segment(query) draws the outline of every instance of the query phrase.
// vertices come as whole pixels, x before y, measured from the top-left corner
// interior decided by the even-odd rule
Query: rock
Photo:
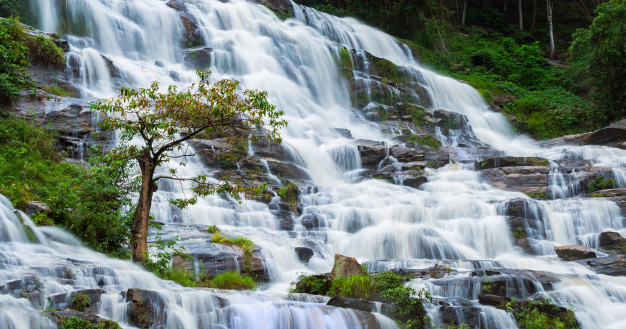
[[[487,294],[479,294],[478,296],[478,300],[480,304],[485,305],[492,306],[496,307],[502,304],[503,305],[511,301],[511,298],[506,297],[497,295]]]
[[[278,176],[282,178],[291,178],[299,180],[310,180],[310,176],[306,170],[292,163],[286,162],[282,162],[270,159],[266,159],[269,168],[271,173]]]
[[[482,309],[478,306],[471,305],[470,303],[460,303],[459,301],[455,301],[451,303],[447,303],[440,307],[439,311],[441,316],[441,320],[445,323],[463,323],[467,324],[471,328],[482,328],[481,323],[482,313]]]
[[[205,40],[201,30],[198,27],[198,23],[195,17],[189,13],[188,9],[185,3],[174,1],[169,1],[166,5],[179,12],[180,19],[185,31],[185,40],[183,43],[183,47],[196,47],[201,46],[205,44]]]
[[[382,142],[373,141],[365,140],[357,140],[357,146],[360,154],[362,166],[370,168],[376,168],[378,165],[386,156],[387,149],[385,144]]]
[[[189,68],[194,69],[208,69],[211,65],[211,53],[213,49],[210,47],[198,47],[194,48],[185,49],[183,53],[183,61],[185,65]]]
[[[603,145],[621,148],[626,150],[626,120],[623,120],[615,125],[603,128],[596,131],[582,138],[579,144],[582,145]]]
[[[304,263],[308,263],[309,259],[314,255],[314,251],[310,248],[306,247],[296,247],[295,250],[299,260]]]
[[[607,198],[614,197],[626,197],[626,188],[614,188],[612,189],[608,189],[596,191],[592,193],[585,195],[587,197],[603,197]]]
[[[83,312],[72,310],[66,309],[64,310],[53,311],[44,315],[50,319],[50,320],[60,328],[63,320],[74,317],[86,320],[93,324],[95,328],[96,327],[102,329],[116,329],[120,326],[115,322],[111,320],[105,319],[95,315]]]
[[[335,128],[333,129],[341,135],[341,136],[349,139],[353,139],[353,137],[350,130],[349,129],[341,128]]]
[[[261,157],[269,158],[281,161],[286,161],[295,162],[298,157],[294,150],[290,146],[286,144],[278,144],[273,141],[263,137],[257,143],[252,145],[253,150],[255,155]]]
[[[273,11],[279,14],[284,17],[294,17],[293,6],[289,0],[251,0],[254,2],[264,5]]]
[[[129,288],[126,293],[126,302],[128,302],[128,319],[130,324],[142,328],[151,328],[154,326],[166,326],[167,323],[166,318],[167,313],[165,310],[166,301],[156,292],[135,288]]]
[[[600,235],[599,242],[599,246],[602,247],[606,248],[607,247],[611,247],[626,246],[626,238],[620,235],[620,234],[616,232],[612,232],[608,231],[610,232],[602,232]]]
[[[103,55],[100,55],[105,62],[106,65],[109,72],[110,77],[117,78],[121,77],[119,71],[112,60],[107,57]]]
[[[325,226],[325,221],[322,215],[313,213],[307,213],[309,214],[304,214],[301,219],[302,224],[307,230],[311,230],[317,228]]]
[[[282,203],[280,204],[285,205],[287,209],[280,210],[276,211],[272,211],[272,212],[279,220],[279,228],[282,230],[288,231],[292,231],[294,227],[294,224],[293,213],[291,210],[291,206],[290,206],[286,204]]]
[[[577,260],[584,259],[592,258],[596,258],[596,254],[589,248],[584,246],[578,245],[568,245],[564,246],[558,246],[554,247],[555,251],[560,258],[567,261]]]
[[[36,201],[31,201],[26,204],[25,211],[25,213],[30,217],[31,217],[39,213],[48,214],[52,212],[52,208],[48,205],[47,204]]]
[[[95,313],[99,312],[97,305],[100,303],[101,295],[105,292],[100,289],[82,289],[67,293],[56,294],[49,297],[50,308],[56,308],[61,309],[70,308],[80,312]],[[85,304],[81,305],[73,305],[72,300],[78,295],[86,295]],[[84,309],[75,309],[76,306],[85,307]]]
[[[611,256],[611,257],[588,259],[576,261],[588,267],[595,272],[599,274],[614,276],[626,276],[626,261],[623,257],[619,257]]]
[[[420,149],[409,148],[405,146],[392,146],[389,153],[400,162],[414,162],[424,160],[424,152]]]
[[[376,312],[377,308],[375,303],[366,300],[351,298],[345,298],[338,296],[333,296],[327,303],[327,305],[344,308],[354,309],[366,312]]]
[[[478,170],[490,169],[494,168],[515,167],[529,166],[534,167],[548,167],[550,162],[546,159],[534,157],[516,157],[506,156],[504,157],[499,157],[489,158],[484,160],[480,162],[475,162],[475,169]]]
[[[355,258],[341,255],[335,254],[334,266],[328,277],[331,281],[337,279],[335,278],[362,274],[362,269],[361,265],[357,262]]]
[[[542,199],[546,199],[548,194],[548,177],[550,170],[548,167],[510,167],[504,168],[485,169],[480,171],[481,177],[483,179],[495,187],[507,190],[523,192],[534,198]]]

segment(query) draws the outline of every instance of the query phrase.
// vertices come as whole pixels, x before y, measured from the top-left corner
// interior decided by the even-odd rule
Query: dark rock
[[[291,208],[288,204],[281,203],[281,205],[285,205],[287,209],[279,210],[280,211],[275,211],[271,212],[279,219],[279,228],[282,230],[288,231],[292,231],[294,227],[294,222],[293,213],[291,212]]]
[[[88,301],[85,306],[85,309],[78,309],[77,311],[83,312],[94,313],[99,313],[98,306],[102,295],[104,291],[100,289],[82,289],[67,293],[56,294],[49,297],[50,308],[64,309],[67,308],[74,308],[75,305],[72,305],[72,300],[75,296],[80,295],[85,295],[88,297]]]
[[[578,262],[585,265],[595,272],[599,274],[614,276],[626,276],[626,260],[622,257],[617,257],[613,256],[611,257],[599,258],[580,260],[576,262]]]
[[[386,154],[386,145],[382,142],[371,141],[365,140],[358,140],[357,145],[361,158],[361,162],[363,167],[376,168],[380,162],[385,158]]]
[[[621,122],[613,126],[606,127],[598,130],[582,138],[579,145],[603,145],[622,148],[622,149],[626,149],[626,120],[622,120]]]
[[[197,20],[194,16],[190,14],[187,7],[185,3],[174,1],[169,1],[166,5],[172,8],[179,12],[180,19],[185,31],[185,41],[183,42],[183,46],[188,47],[196,47],[201,46],[205,44],[205,40],[201,30],[199,29]]]
[[[298,258],[301,262],[307,263],[314,254],[314,252],[311,248],[305,247],[296,247],[295,250],[297,254]]]
[[[292,163],[276,161],[277,160],[267,159],[267,164],[272,174],[279,176],[282,178],[291,178],[301,180],[310,180],[310,176],[306,170]]]
[[[366,312],[373,312],[377,310],[376,304],[372,302],[366,300],[351,298],[345,298],[337,296],[333,296],[327,303],[327,305],[344,308],[354,309]]]
[[[500,305],[503,305],[512,300],[511,299],[511,298],[506,297],[497,295],[487,294],[479,294],[478,299],[479,303],[483,305],[493,306],[496,307]]]
[[[482,318],[481,313],[481,309],[479,306],[469,305],[458,305],[458,303],[450,303],[450,304],[441,306],[439,310],[441,316],[441,320],[445,323],[463,323],[467,324],[471,328],[481,328],[485,326],[480,324],[485,321]]]
[[[45,315],[55,324],[60,328],[63,321],[71,317],[74,317],[86,320],[93,324],[95,327],[103,329],[115,329],[119,328],[118,324],[111,320],[105,319],[95,315],[89,313],[81,312],[73,310],[66,309],[64,310],[53,311]]]
[[[309,214],[304,214],[301,219],[301,222],[304,227],[308,230],[321,227],[325,225],[325,221],[321,215],[313,213],[307,213]]]
[[[328,276],[329,280],[335,280],[336,278],[361,274],[362,270],[361,266],[354,257],[349,257],[337,254],[335,254],[334,266],[332,270]]]
[[[119,70],[117,68],[112,60],[107,57],[103,55],[101,55],[102,59],[104,60],[106,65],[109,72],[110,77],[119,78],[120,76]]]
[[[592,258],[597,258],[596,254],[589,248],[584,246],[578,245],[567,245],[565,246],[558,246],[554,247],[555,251],[560,258],[567,261],[578,260]]]
[[[599,242],[599,246],[602,247],[609,247],[626,246],[626,238],[620,235],[619,233],[615,232],[602,232],[600,235]]]
[[[210,47],[197,47],[193,48],[185,49],[183,55],[183,61],[185,65],[189,68],[196,69],[206,69],[210,67],[211,63],[211,53],[213,49]]]
[[[423,176],[416,176],[414,177],[407,178],[402,181],[402,185],[415,188],[419,188],[422,184],[429,182],[428,181],[427,177]]]
[[[421,150],[410,148],[403,146],[393,146],[390,150],[390,154],[400,162],[414,162],[424,160],[424,152]]]
[[[48,214],[52,212],[52,208],[48,205],[47,204],[36,201],[31,201],[26,204],[25,211],[26,214],[31,217],[39,213]]]
[[[546,199],[548,196],[548,177],[550,170],[548,167],[528,167],[517,167],[497,168],[481,170],[481,177],[495,187],[507,190],[523,192],[534,198],[541,199]]]
[[[349,129],[341,128],[334,128],[334,130],[340,134],[343,137],[347,138],[352,139],[353,137]]]
[[[135,288],[127,289],[126,296],[126,302],[128,302],[128,317],[130,324],[142,328],[150,328],[153,326],[167,326],[166,317],[167,313],[165,310],[166,301],[157,293],[152,291]]]
[[[276,12],[284,17],[294,17],[293,6],[289,0],[251,0],[254,2],[264,5],[275,12]]]
[[[615,188],[611,189],[608,189],[596,191],[585,196],[588,197],[626,197],[626,188]]]
[[[525,166],[536,167],[548,167],[550,162],[546,159],[534,157],[513,157],[507,156],[505,157],[501,157],[489,158],[484,160],[480,162],[475,162],[475,169],[480,170],[496,168],[513,167],[521,167]]]

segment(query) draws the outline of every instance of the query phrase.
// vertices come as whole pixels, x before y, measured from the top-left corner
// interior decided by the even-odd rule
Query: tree
[[[549,58],[554,59],[555,55],[555,43],[554,39],[553,22],[553,4],[551,0],[546,0],[547,14],[549,27],[550,49],[550,53]]]
[[[110,156],[117,159],[136,160],[140,170],[141,180],[138,199],[131,227],[131,248],[133,261],[145,262],[147,255],[147,236],[152,198],[160,179],[168,179],[193,182],[193,191],[200,195],[207,195],[217,193],[227,193],[238,199],[243,195],[248,196],[259,193],[263,190],[263,186],[245,187],[237,182],[210,180],[205,174],[194,177],[179,177],[175,168],[157,175],[157,169],[171,159],[192,156],[183,147],[185,142],[203,133],[216,137],[224,137],[234,145],[248,140],[257,141],[263,137],[281,143],[278,129],[287,123],[279,118],[283,114],[267,101],[267,93],[254,90],[246,90],[237,94],[238,82],[225,79],[209,85],[210,72],[198,71],[200,82],[180,92],[176,86],[170,86],[165,93],[159,93],[159,85],[156,81],[148,88],[133,89],[125,87],[121,88],[118,98],[100,100],[91,107],[102,115],[101,127],[105,129],[119,129],[120,144],[110,151]],[[182,208],[196,202],[198,196],[194,195],[190,198],[173,200],[172,204]],[[137,138],[143,142],[138,145],[130,141]]]
[[[620,118],[626,114],[626,0],[612,0],[598,6],[595,11],[596,17],[588,29],[578,29],[573,36],[574,40],[570,49],[570,60],[582,73],[590,75],[592,87],[591,97],[606,108],[606,119],[611,120]]]

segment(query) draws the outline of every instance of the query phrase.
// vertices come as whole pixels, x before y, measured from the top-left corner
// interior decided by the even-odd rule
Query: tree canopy
[[[238,199],[240,195],[249,196],[262,192],[263,186],[243,186],[239,182],[223,181],[219,182],[201,174],[194,177],[180,177],[174,167],[163,173],[157,173],[157,168],[174,158],[181,158],[184,166],[184,157],[193,156],[184,149],[184,143],[202,133],[207,134],[212,138],[221,137],[233,144],[250,141],[255,142],[262,137],[281,142],[278,129],[287,123],[279,117],[284,113],[268,102],[266,91],[246,90],[238,92],[239,82],[226,79],[209,84],[210,71],[197,71],[200,82],[180,91],[176,86],[169,86],[166,92],[159,92],[159,83],[155,82],[148,88],[122,88],[117,98],[100,100],[91,107],[102,115],[101,127],[105,129],[118,129],[121,143],[109,152],[113,158],[137,161],[141,174],[141,184],[138,201],[131,230],[131,246],[134,260],[143,262],[147,254],[147,235],[152,196],[157,189],[157,182],[161,179],[168,179],[194,182],[192,190],[201,196],[216,193],[227,193]],[[174,205],[183,207],[196,202],[196,195],[185,199],[173,200]]]

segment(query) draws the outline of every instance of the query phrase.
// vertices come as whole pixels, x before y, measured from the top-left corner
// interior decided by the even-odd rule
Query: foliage
[[[573,35],[574,40],[570,48],[570,60],[573,64],[573,71],[580,77],[589,76],[588,85],[589,83],[592,98],[607,109],[605,113],[609,121],[622,117],[626,114],[626,0],[611,0],[598,6],[595,11],[596,17],[588,29],[579,29]]]
[[[424,135],[413,135],[409,136],[407,142],[411,143],[415,143],[421,145],[428,146],[435,150],[439,150],[441,148],[442,144],[437,138],[432,135],[428,134]]]
[[[66,59],[63,52],[51,39],[41,35],[34,36],[27,36],[25,39],[25,43],[28,49],[31,59],[31,63],[59,68],[65,68],[66,64]]]
[[[397,323],[403,328],[412,329],[424,328],[426,323],[428,322],[423,304],[424,301],[431,301],[432,298],[428,292],[423,289],[418,293],[413,289],[408,287],[400,286],[381,292],[381,296],[384,300],[393,304],[393,313]]]
[[[213,243],[235,245],[242,249],[244,253],[244,266],[246,271],[251,271],[251,262],[250,258],[252,257],[252,252],[255,246],[253,242],[247,238],[243,237],[228,238],[222,235],[221,233],[217,232],[212,236],[210,241]]]
[[[29,1],[19,0],[0,0],[0,17],[11,17],[11,16],[19,18],[23,22],[32,26],[34,22],[34,16],[31,10],[30,6]]]
[[[332,281],[331,287],[328,294],[335,296],[336,295],[343,297],[351,298],[368,299],[374,291],[373,283],[369,275],[352,275],[354,276],[343,277],[339,277]]]
[[[522,307],[516,310],[509,305],[507,305],[507,311],[511,312],[515,312],[515,317],[520,327],[526,329],[576,329],[579,327],[573,311],[558,307],[559,306],[554,305],[550,299],[541,299],[523,303]]]
[[[173,158],[183,158],[180,165],[184,165],[184,158],[191,155],[182,150],[184,143],[203,132],[224,136],[233,146],[248,140],[256,143],[262,137],[281,142],[278,129],[286,125],[285,121],[278,118],[283,114],[267,101],[267,93],[254,90],[245,90],[241,93],[237,92],[239,82],[225,79],[212,84],[209,83],[210,72],[198,70],[199,82],[180,92],[176,86],[169,86],[166,92],[160,92],[159,82],[155,82],[148,88],[133,89],[125,87],[121,88],[119,97],[100,100],[92,105],[92,109],[101,114],[102,120],[100,124],[104,129],[119,129],[120,143],[110,154],[118,160],[136,160],[140,168],[142,181],[136,210],[131,229],[131,241],[133,260],[145,262],[147,250],[147,229],[152,198],[159,179],[186,180],[196,184],[191,188],[196,194],[191,197],[170,201],[175,206],[183,208],[197,201],[197,195],[207,195],[217,193],[227,193],[236,199],[261,193],[266,186],[246,186],[242,183],[225,180],[217,183],[209,179],[207,175],[201,174],[195,177],[178,177],[176,168],[170,168],[166,174],[155,175],[156,169]],[[143,145],[131,142],[137,135],[143,140]],[[183,154],[175,154],[176,150]]]
[[[236,272],[224,272],[226,273],[219,274],[212,278],[210,282],[211,283],[210,287],[219,289],[240,290],[250,290],[255,289],[256,285],[253,279],[245,274],[241,274]]]
[[[72,97],[75,95],[57,84],[52,84],[50,85],[44,85],[44,86],[40,88],[47,93],[63,97]]]
[[[0,172],[0,192],[9,197],[16,208],[23,210],[28,201],[41,201],[51,206],[53,212],[35,218],[40,224],[47,225],[55,223],[75,234],[90,247],[103,252],[115,252],[121,249],[128,235],[128,229],[124,208],[130,203],[129,192],[133,190],[132,181],[128,179],[126,164],[115,161],[94,148],[89,166],[85,167],[63,162],[64,154],[59,153],[56,146],[56,136],[54,132],[37,127],[26,120],[12,117],[0,118]]]
[[[30,78],[25,69],[29,59],[28,50],[24,43],[25,39],[23,30],[17,18],[12,18],[6,19],[0,18],[0,102],[4,102],[17,96],[20,89],[30,83]]]
[[[303,277],[297,282],[293,288],[290,288],[290,293],[303,293],[321,295],[326,295],[330,289],[332,283],[328,278],[328,274],[321,274],[317,275],[312,275]]]
[[[293,212],[295,212],[297,208],[297,204],[299,191],[297,184],[293,181],[289,181],[285,186],[281,186],[278,190],[277,194],[280,196],[282,201],[290,205]]]
[[[59,325],[59,329],[122,329],[115,321],[108,320],[103,323],[95,324],[87,319],[79,318],[75,316],[72,316],[65,319],[61,320]]]
[[[588,189],[587,187],[589,193],[595,192],[601,190],[616,188],[618,187],[618,184],[615,178],[608,178],[608,179],[601,175],[599,175],[588,185]]]
[[[90,305],[91,301],[90,296],[84,293],[78,293],[73,295],[70,301],[70,304],[71,308],[82,312],[83,311]]]
[[[526,231],[522,228],[517,228],[512,231],[513,236],[518,239],[521,239],[526,237],[527,236]]]
[[[215,225],[211,225],[207,228],[207,232],[211,234],[214,234],[219,233],[219,230],[217,226]]]

